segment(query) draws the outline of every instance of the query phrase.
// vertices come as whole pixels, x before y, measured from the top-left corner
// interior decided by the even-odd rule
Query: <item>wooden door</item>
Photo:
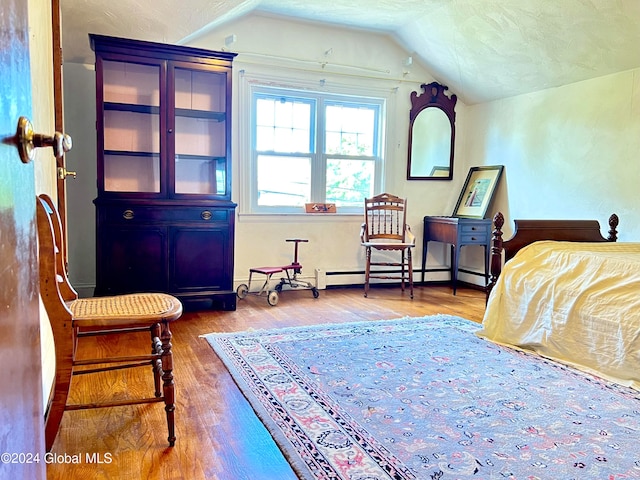
[[[64,132],[63,99],[63,77],[62,64],[63,64],[61,28],[61,9],[60,0],[51,0],[52,22],[53,69],[54,105],[55,131]],[[65,183],[69,176],[75,179],[75,172],[67,172],[65,155],[56,158],[58,208],[63,230],[63,238],[68,239],[66,213],[67,215],[66,200],[66,188]],[[67,244],[63,245],[63,259],[68,260]]]
[[[22,163],[15,147],[3,141],[0,145],[0,363],[2,371],[0,386],[0,478],[37,479],[45,478],[44,445],[44,426],[40,344],[38,269],[36,244],[34,167],[32,163]],[[27,11],[28,2],[21,0],[2,0],[0,6],[0,138],[4,140],[15,134],[19,115],[31,117],[31,80],[29,58],[29,37]]]

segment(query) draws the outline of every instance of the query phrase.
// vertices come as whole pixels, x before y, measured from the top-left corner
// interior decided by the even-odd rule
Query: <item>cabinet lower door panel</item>
[[[225,227],[216,228],[174,227],[170,229],[171,238],[170,245],[170,276],[171,280],[170,291],[177,293],[193,291],[232,291],[232,264],[233,252],[228,251],[233,244],[233,240],[229,238],[229,229]]]
[[[161,291],[166,291],[167,286],[166,257],[166,228],[145,228],[112,228],[105,232],[100,247],[100,260],[104,274],[98,276],[105,279],[105,286],[98,285],[99,294],[116,294],[136,292]]]

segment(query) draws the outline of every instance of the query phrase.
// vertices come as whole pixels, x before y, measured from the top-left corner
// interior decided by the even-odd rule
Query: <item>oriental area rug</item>
[[[207,335],[206,339],[220,357],[300,478],[313,480],[322,479],[376,480],[389,479],[599,479],[640,478],[640,393],[522,351],[497,345],[474,335],[480,325],[457,317],[438,315],[429,317]]]

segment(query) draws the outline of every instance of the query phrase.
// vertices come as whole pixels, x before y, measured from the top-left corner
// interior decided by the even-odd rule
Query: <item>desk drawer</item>
[[[461,234],[466,235],[471,234],[486,235],[490,234],[490,225],[470,224],[462,224],[460,227]]]
[[[460,237],[460,245],[479,244],[488,244],[489,236],[484,232],[479,232],[476,234],[462,234]]]

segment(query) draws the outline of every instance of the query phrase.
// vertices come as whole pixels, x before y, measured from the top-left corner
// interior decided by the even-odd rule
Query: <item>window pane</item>
[[[258,151],[271,151],[283,153],[311,153],[311,120],[312,104],[308,102],[280,97],[268,97],[266,98],[258,98],[256,104],[256,147]]]
[[[310,201],[311,181],[311,159],[306,157],[283,157],[259,155],[257,160],[258,196],[258,206],[301,206]]]
[[[257,149],[260,151],[273,151],[275,146],[274,137],[274,131],[273,127],[267,127],[258,125],[256,128],[257,132],[256,131],[258,145]]]
[[[339,206],[361,206],[365,198],[373,196],[373,192],[375,165],[374,161],[364,160],[334,159],[328,159],[326,177],[327,184],[326,193],[326,202],[335,203]]]
[[[257,99],[256,120],[257,125],[265,125],[272,126],[274,119],[274,101],[270,99]]]
[[[374,156],[375,152],[374,144],[377,108],[373,107],[341,105],[328,105],[325,112],[326,124],[325,147],[326,153],[331,154],[367,156]]]

